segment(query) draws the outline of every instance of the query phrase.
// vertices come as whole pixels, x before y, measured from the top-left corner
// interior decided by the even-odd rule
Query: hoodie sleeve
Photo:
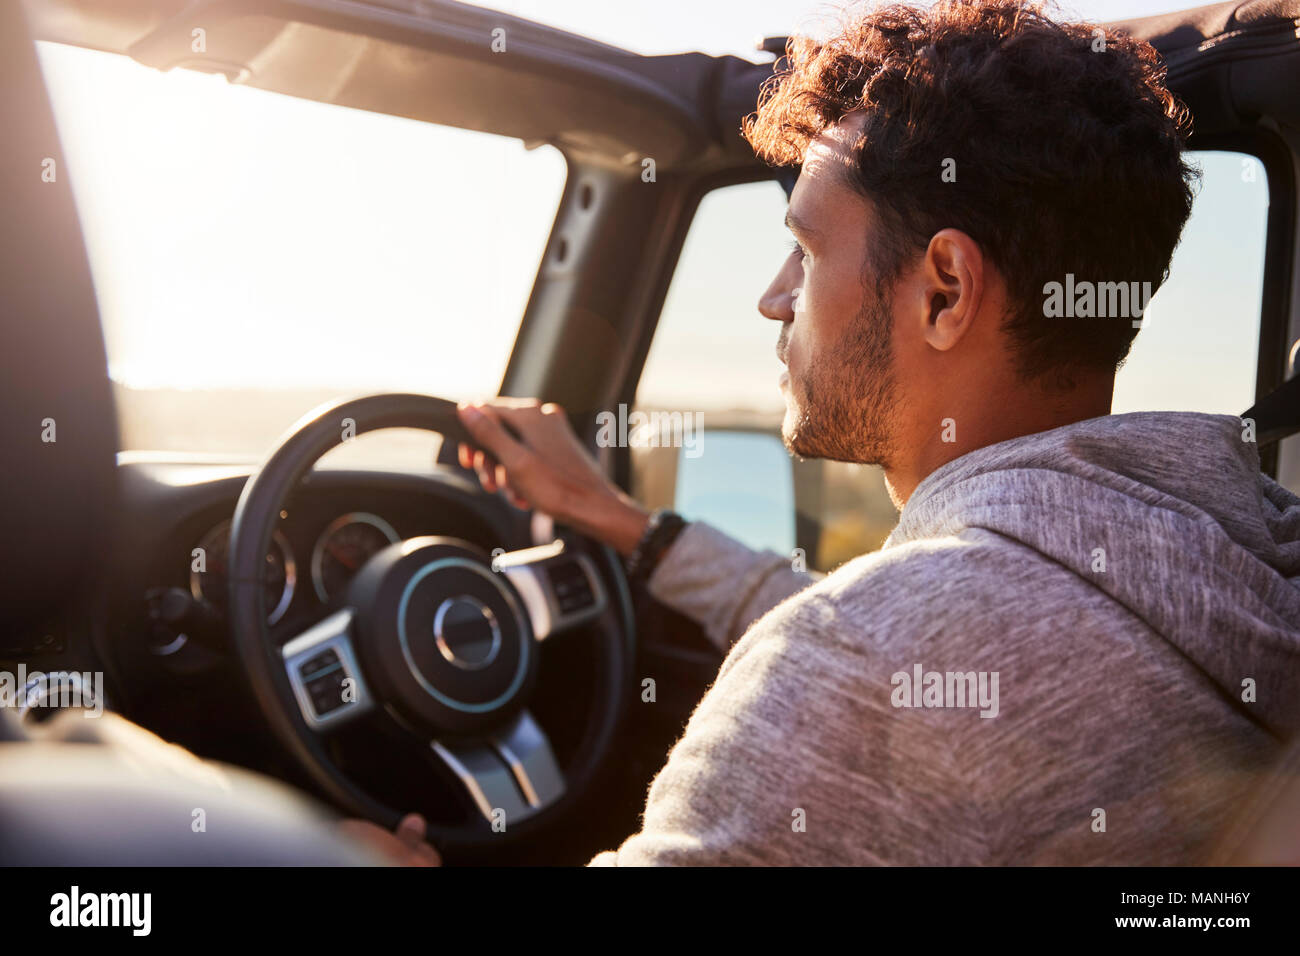
[[[970,714],[941,709],[899,711],[892,705],[891,656],[880,651],[880,629],[858,616],[851,621],[818,584],[764,616],[738,640],[650,788],[640,828],[617,848],[595,855],[588,866],[640,866],[803,865],[831,862],[854,865],[935,860],[934,846],[941,845],[949,863],[969,866],[986,859],[983,829],[971,811],[975,805],[956,760],[963,737],[955,731],[959,719],[968,726]]]
[[[794,569],[792,559],[769,550],[756,551],[703,522],[693,521],[686,526],[660,561],[649,580],[648,589],[656,599],[699,623],[712,643],[725,654],[753,622],[786,599],[821,579],[824,575]]]

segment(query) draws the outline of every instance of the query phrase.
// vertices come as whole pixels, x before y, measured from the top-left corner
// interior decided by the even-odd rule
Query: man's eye
[[[806,258],[807,254],[806,250],[801,245],[797,239],[791,242],[791,248],[792,252],[799,254],[801,258]]]

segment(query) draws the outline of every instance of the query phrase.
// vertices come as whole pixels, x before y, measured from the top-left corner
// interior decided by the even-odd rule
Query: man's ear
[[[979,246],[967,233],[947,227],[933,235],[922,259],[919,280],[924,299],[924,322],[923,337],[927,344],[940,351],[950,350],[968,334],[979,311],[986,285],[985,260]]]

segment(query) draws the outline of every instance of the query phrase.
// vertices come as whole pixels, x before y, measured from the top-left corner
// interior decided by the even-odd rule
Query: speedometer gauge
[[[190,587],[193,598],[205,601],[224,613],[229,600],[228,556],[232,522],[226,519],[206,533],[197,546],[201,554],[192,556]],[[268,624],[275,624],[283,617],[292,599],[296,581],[296,565],[288,542],[278,530],[273,535],[271,548],[265,557],[262,582]]]
[[[314,547],[311,566],[313,581],[318,598],[323,602],[342,592],[354,575],[369,558],[385,547],[398,541],[399,537],[394,528],[380,517],[368,513],[356,512],[339,516],[326,527]]]

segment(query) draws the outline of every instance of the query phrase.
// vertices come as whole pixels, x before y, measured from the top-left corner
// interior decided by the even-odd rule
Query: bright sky
[[[344,390],[424,390],[455,397],[497,386],[564,183],[564,160],[549,146],[529,153],[518,142],[228,85],[221,77],[183,71],[161,73],[122,57],[47,44],[41,50],[89,250],[114,378],[132,385],[176,387],[325,385]]]
[[[228,86],[219,78],[178,71],[164,75],[119,57],[45,44],[41,50],[88,242],[114,377],[131,385],[169,387],[324,386],[346,390],[422,390],[453,397],[494,390],[500,379],[564,182],[563,160],[550,148],[527,152],[516,142]],[[652,5],[591,0],[502,0],[494,6],[646,54],[693,50],[751,56],[757,37],[816,28],[837,5],[803,0],[660,0]],[[755,224],[753,239],[734,243],[721,269],[730,281],[697,283],[684,268],[668,306],[709,318],[719,336],[733,323],[754,319],[754,302],[784,254],[779,192],[773,199],[745,204],[737,215]],[[1177,307],[1193,313],[1185,326],[1169,326],[1168,339],[1176,345],[1190,329],[1206,380],[1186,389],[1191,399],[1228,411],[1250,393],[1251,381],[1228,382],[1215,394],[1216,365],[1230,354],[1253,374],[1252,343],[1239,325],[1225,344],[1219,309],[1250,308],[1230,286],[1220,301],[1192,286]],[[1185,6],[1156,0],[1079,0],[1065,8],[1094,19],[1147,15]],[[1212,229],[1188,274],[1232,258],[1249,274],[1252,252]],[[1258,190],[1214,195],[1215,215],[1260,209]],[[1185,368],[1170,366],[1152,321],[1150,374],[1185,379]],[[696,346],[685,367],[713,359]],[[700,292],[687,303],[683,288]]]

